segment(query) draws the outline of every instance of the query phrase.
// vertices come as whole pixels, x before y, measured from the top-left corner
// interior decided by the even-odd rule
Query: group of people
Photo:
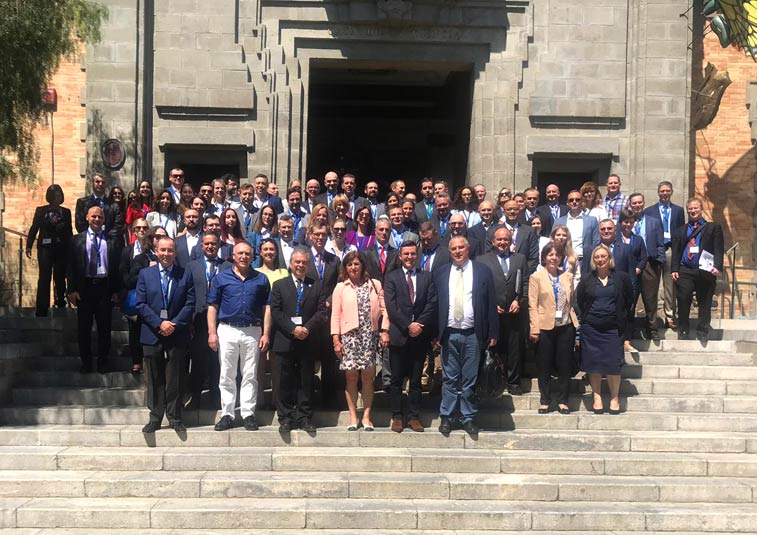
[[[200,408],[203,390],[208,387],[211,405],[222,409],[217,431],[233,427],[237,397],[244,428],[257,429],[256,410],[262,400],[260,384],[268,364],[281,432],[299,428],[312,432],[316,360],[320,360],[320,399],[325,408],[337,405],[338,369],[343,372],[350,430],[373,430],[371,414],[376,370],[381,369],[380,386],[390,393],[392,431],[424,431],[420,416],[422,384],[437,367],[441,373],[440,432],[447,434],[458,422],[469,434],[478,434],[476,387],[486,349],[503,363],[506,388],[511,395],[522,395],[523,362],[528,348],[535,346],[541,412],[568,413],[569,380],[579,368],[589,374],[595,413],[605,411],[599,389],[604,375],[611,391],[609,413],[620,413],[618,393],[624,350],[629,349],[636,303],[641,295],[646,321],[642,334],[656,341],[658,334],[658,288],[663,284],[665,320],[683,338],[689,337],[692,296],[696,294],[699,309],[697,337],[707,338],[716,277],[723,266],[723,234],[719,225],[703,220],[701,199],[690,198],[685,209],[672,203],[673,185],[665,181],[658,185],[659,201],[646,208],[642,193],[622,194],[619,176],[610,175],[604,198],[593,181],[567,193],[564,205],[557,185],[547,185],[544,205],[536,187],[515,194],[503,187],[491,201],[484,185],[462,186],[452,196],[445,180],[422,179],[419,195],[407,192],[403,180],[394,181],[384,202],[378,201],[379,185],[370,180],[359,197],[355,175],[330,172],[320,181],[291,182],[283,196],[262,174],[242,186],[231,175],[202,185],[196,197],[180,168],[169,172],[169,186],[155,199],[148,181],[126,196],[116,185],[106,196],[103,176],[92,177],[92,194],[78,199],[74,221],[79,234],[72,236],[70,216],[59,185],[48,188],[46,206],[37,208],[27,247],[28,254],[37,235],[40,281],[37,314],[48,314],[51,271],[56,281],[55,305],[65,307],[65,297],[78,308],[81,373],[94,370],[90,336],[93,320],[98,324],[97,372],[107,371],[112,306],[118,303],[128,319],[134,373],[146,372],[150,418],[144,432],[159,430],[164,415],[173,429],[183,432],[182,410]],[[403,400],[404,379],[408,379],[408,399]],[[359,417],[358,391],[364,407]]]

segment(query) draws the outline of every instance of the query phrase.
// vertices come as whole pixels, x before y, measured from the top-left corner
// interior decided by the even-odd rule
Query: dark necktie
[[[691,248],[696,246],[696,236],[694,235],[699,226],[699,220],[693,222],[692,227],[693,230],[691,239],[689,240],[688,249],[689,249],[688,256],[688,260],[694,260],[695,254],[691,252]]]
[[[88,261],[88,265],[87,272],[90,277],[95,277],[97,274],[97,270],[99,262],[99,248],[98,235],[92,232],[91,237],[91,248]]]
[[[413,283],[412,278],[413,271],[411,271],[413,270],[407,271],[407,283],[411,302],[413,302],[414,304],[415,298],[415,291]]]

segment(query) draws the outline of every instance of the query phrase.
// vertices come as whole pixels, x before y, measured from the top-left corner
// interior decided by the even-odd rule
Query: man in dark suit
[[[293,231],[295,235],[300,229],[306,228],[310,218],[310,216],[301,206],[302,196],[300,189],[296,188],[291,188],[286,192],[288,205],[288,209],[279,215],[279,219],[284,215],[290,216],[294,226]]]
[[[581,204],[581,193],[577,190],[571,190],[567,196],[569,208],[568,212],[554,221],[553,228],[558,225],[564,225],[568,228],[571,238],[573,249],[580,263],[580,267],[581,273],[590,273],[591,269],[590,267],[591,257],[593,250],[599,243],[598,223],[595,217],[583,212]]]
[[[68,256],[67,279],[68,302],[77,307],[78,345],[82,363],[80,373],[88,373],[92,371],[91,331],[93,318],[97,325],[97,371],[104,374],[107,370],[107,357],[110,350],[111,336],[111,319],[113,303],[117,302],[120,285],[119,266],[120,248],[115,245],[115,241],[103,232],[104,216],[103,209],[96,205],[89,208],[86,215],[88,228],[71,239]]]
[[[160,429],[163,416],[167,417],[170,426],[178,433],[187,432],[182,420],[182,397],[184,390],[184,374],[193,313],[195,308],[195,292],[192,276],[188,270],[175,265],[175,244],[173,239],[166,237],[157,242],[156,252],[159,263],[140,272],[137,284],[137,309],[142,322],[140,338],[144,351],[147,381],[147,405],[150,411],[149,422],[143,428],[143,433],[152,433]]]
[[[510,248],[512,239],[510,231],[503,226],[494,231],[493,250],[477,260],[490,268],[493,276],[499,322],[499,336],[496,351],[507,364],[507,390],[512,395],[522,395],[521,378],[526,333],[522,316],[528,308],[528,268],[526,259],[522,254],[512,253]]]
[[[376,224],[374,231],[375,239],[375,246],[365,249],[360,253],[366,265],[366,269],[371,278],[383,281],[385,274],[397,268],[399,264],[398,255],[398,250],[391,246],[391,223],[387,216],[381,216]]]
[[[690,223],[681,227],[674,233],[672,241],[672,275],[677,284],[677,295],[679,319],[679,339],[687,339],[689,332],[689,314],[693,296],[696,292],[699,313],[696,331],[700,341],[706,341],[710,330],[711,308],[717,277],[723,269],[724,241],[722,229],[719,224],[708,222],[703,219],[703,202],[698,198],[690,198],[686,207]]]
[[[428,272],[435,272],[446,264],[451,263],[451,258],[448,249],[440,244],[439,232],[432,222],[428,221],[421,224],[419,231],[420,235],[421,246],[418,259],[418,268]]]
[[[279,399],[277,408],[281,433],[286,433],[298,427],[307,432],[314,432],[316,428],[312,421],[313,414],[312,403],[314,368],[314,355],[319,337],[319,331],[325,328],[326,309],[325,304],[326,295],[321,291],[321,284],[318,279],[307,276],[310,260],[310,253],[305,247],[299,246],[293,251],[290,260],[291,275],[277,281],[273,284],[271,295],[271,313],[273,332],[273,341],[272,350],[276,353],[279,370]]]
[[[478,213],[482,221],[468,229],[468,236],[470,240],[476,242],[478,249],[472,257],[477,257],[491,250],[491,244],[487,244],[487,233],[496,223],[494,213],[494,206],[491,201],[483,200],[478,207]]]
[[[415,214],[415,218],[419,225],[427,221],[431,220],[435,208],[434,189],[433,179],[427,177],[422,179],[421,184],[421,194],[422,198],[415,206],[414,210]]]
[[[310,260],[308,264],[307,277],[320,282],[322,291],[326,297],[327,308],[330,308],[331,296],[338,281],[340,261],[335,255],[325,250],[325,246],[327,238],[327,229],[324,224],[315,222],[311,228],[309,238],[312,244],[310,251]],[[336,357],[333,351],[332,339],[330,335],[329,329],[322,329],[317,340],[321,362],[321,396],[324,406],[334,407],[337,402],[336,375]],[[330,322],[330,313],[326,320]]]
[[[306,212],[310,214],[312,210],[316,203],[316,198],[319,194],[320,190],[320,182],[316,179],[310,179],[305,183],[305,188],[303,192],[303,198],[302,207]]]
[[[537,188],[532,187],[524,190],[523,194],[525,206],[518,219],[518,221],[524,224],[528,224],[537,214],[537,210],[540,194]]]
[[[511,232],[513,242],[511,246],[511,252],[523,254],[527,260],[529,276],[536,271],[539,263],[539,236],[533,228],[518,221],[518,218],[521,212],[517,201],[511,200],[506,202],[504,206],[505,222],[491,227],[486,235],[489,242],[493,241],[493,235],[497,228],[504,226]]]
[[[315,204],[324,204],[330,209],[334,197],[339,194],[338,185],[339,181],[337,173],[333,171],[330,171],[325,174],[323,182],[325,189],[325,191],[315,197]]]
[[[409,378],[409,391],[406,412],[408,428],[421,433],[424,429],[420,421],[421,391],[421,377],[425,359],[431,340],[436,334],[435,324],[436,318],[437,293],[430,273],[416,269],[418,258],[418,248],[414,241],[406,241],[401,245],[399,257],[402,267],[386,275],[384,283],[384,298],[390,323],[389,331],[390,341],[389,351],[391,372],[390,393],[392,414],[391,431],[401,432],[404,426],[402,407],[402,388],[405,377]]]
[[[373,181],[368,181],[364,188],[366,204],[365,204],[371,211],[374,223],[378,218],[379,216],[385,214],[385,204],[378,201],[379,187],[377,182]]]
[[[498,320],[495,289],[491,271],[487,266],[469,259],[469,247],[466,237],[454,237],[449,244],[452,262],[433,274],[438,297],[438,325],[442,350],[442,365],[444,372],[440,410],[441,423],[438,430],[445,435],[449,434],[458,403],[464,430],[472,436],[477,435],[479,431],[475,423],[477,408],[474,393],[482,351],[487,347],[495,347],[498,335]]]
[[[193,251],[198,248],[202,235],[200,231],[200,215],[198,211],[193,209],[186,209],[183,216],[186,233],[176,238],[175,242],[176,248],[176,256],[175,263],[180,267],[185,267],[189,264]]]
[[[211,233],[220,236],[221,230],[220,218],[215,215],[209,215],[205,220],[203,228],[203,235]],[[233,253],[233,245],[226,243],[221,243],[218,252],[218,258],[225,260],[231,260]],[[196,260],[203,257],[203,252],[201,247],[194,247],[190,257],[190,261]]]
[[[92,179],[92,194],[77,199],[75,211],[75,225],[77,232],[83,232],[88,228],[89,224],[87,217],[89,208],[93,206],[99,206],[103,211],[104,218],[103,227],[103,231],[111,238],[115,240],[114,245],[120,249],[122,245],[125,220],[125,214],[121,213],[119,207],[107,198],[105,180],[103,176],[99,174],[95,174]]]
[[[536,212],[540,216],[542,223],[541,236],[548,237],[550,234],[554,224],[557,219],[565,215],[568,211],[568,206],[559,203],[560,195],[560,191],[558,186],[554,184],[549,184],[545,191],[547,203],[537,207]]]
[[[277,215],[283,212],[283,204],[280,197],[268,193],[269,180],[265,174],[258,174],[253,180],[253,186],[255,191],[252,203],[253,205],[258,211],[265,206],[270,206]]]
[[[444,241],[446,234],[447,236],[450,218],[452,214],[451,209],[451,199],[447,193],[441,193],[435,196],[435,209],[430,221],[435,225],[439,232],[440,240]]]
[[[677,205],[671,202],[673,191],[672,183],[668,181],[661,181],[658,185],[658,193],[659,201],[643,210],[645,215],[659,220],[663,230],[663,239],[665,243],[665,262],[662,267],[662,280],[664,300],[663,305],[664,313],[668,327],[675,329],[677,325],[676,284],[671,275],[672,245],[672,237],[676,230],[685,225],[685,216],[683,207]]]
[[[447,248],[452,238],[461,236],[466,238],[469,243],[470,249],[470,257],[474,259],[479,251],[484,249],[477,240],[469,235],[465,220],[465,216],[460,212],[456,212],[451,215],[449,219],[449,228],[445,236],[441,240],[442,245],[447,246]]]
[[[629,196],[629,205],[636,219],[633,229],[634,235],[643,237],[648,258],[647,264],[641,274],[641,295],[645,310],[646,318],[646,334],[655,341],[659,341],[657,321],[658,294],[662,270],[665,260],[665,247],[662,226],[658,220],[644,214],[644,196],[640,193],[634,193]]]
[[[350,217],[354,219],[355,214],[364,206],[368,206],[370,201],[356,194],[356,179],[355,175],[349,173],[345,173],[342,178],[342,192],[347,196],[349,203],[348,213]]]
[[[208,345],[207,308],[207,299],[208,291],[218,273],[231,268],[232,264],[218,257],[220,239],[214,232],[202,235],[200,248],[204,256],[189,262],[187,269],[192,276],[195,293],[195,307],[193,319],[194,333],[192,346],[190,350],[191,365],[190,382],[189,386],[191,399],[188,409],[195,410],[200,409],[202,390],[206,379],[210,388],[211,406],[216,407],[220,404],[219,378],[220,371],[217,351],[212,350]]]
[[[254,205],[253,201],[255,197],[255,189],[253,185],[249,183],[245,183],[240,190],[240,206],[236,209],[244,237],[253,231],[259,209]]]

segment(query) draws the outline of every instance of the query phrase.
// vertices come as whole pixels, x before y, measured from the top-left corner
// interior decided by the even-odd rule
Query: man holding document
[[[687,224],[675,230],[672,237],[672,264],[671,271],[672,277],[677,283],[677,298],[679,321],[679,339],[688,339],[690,325],[689,318],[692,297],[696,291],[698,305],[698,313],[697,338],[702,342],[706,341],[710,330],[711,307],[717,278],[723,268],[724,242],[722,227],[718,224],[705,221],[702,216],[703,204],[699,198],[690,198],[686,206],[689,220]]]

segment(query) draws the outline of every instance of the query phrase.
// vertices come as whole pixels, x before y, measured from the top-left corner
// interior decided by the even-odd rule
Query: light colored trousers
[[[258,388],[257,371],[260,352],[259,345],[261,334],[261,326],[254,326],[239,328],[221,323],[218,327],[220,375],[219,385],[221,400],[221,416],[229,416],[233,418],[237,395],[236,377],[238,369],[241,368],[240,403],[240,411],[242,418],[255,415]]]

